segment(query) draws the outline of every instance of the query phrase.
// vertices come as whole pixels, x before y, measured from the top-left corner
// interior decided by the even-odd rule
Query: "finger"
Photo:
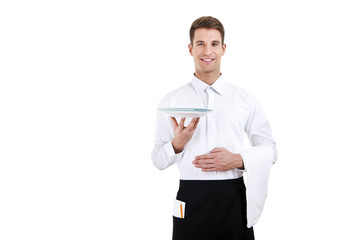
[[[217,147],[215,148],[211,151],[211,153],[215,153],[220,152],[224,150],[224,148]]]
[[[202,168],[201,170],[204,172],[213,172],[218,170],[216,168],[212,168],[206,169]]]
[[[193,129],[197,126],[195,126],[196,124],[199,119],[200,118],[193,118],[189,124],[187,128]]]
[[[214,165],[215,162],[214,159],[202,159],[200,160],[194,160],[192,163],[196,165],[201,167],[209,165]]]
[[[171,117],[171,120],[174,127],[177,128],[178,126],[178,124],[175,117]]]
[[[214,157],[214,155],[212,154],[204,154],[202,155],[197,156],[196,155],[195,160],[208,159],[213,159]]]
[[[215,164],[211,163],[213,164],[207,164],[199,165],[197,166],[203,170],[205,170],[216,169]]]
[[[181,119],[179,123],[180,126],[184,128],[185,119],[187,118],[181,118]]]
[[[197,168],[206,169],[210,169],[215,167],[215,165],[213,164],[195,164],[193,165]]]
[[[193,128],[196,129],[200,120],[200,118],[197,118],[197,119]]]

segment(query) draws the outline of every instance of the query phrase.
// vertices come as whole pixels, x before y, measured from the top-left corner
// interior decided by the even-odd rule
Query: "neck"
[[[206,73],[204,72],[200,72],[196,70],[195,75],[197,78],[204,82],[208,85],[211,86],[221,75],[220,71]]]

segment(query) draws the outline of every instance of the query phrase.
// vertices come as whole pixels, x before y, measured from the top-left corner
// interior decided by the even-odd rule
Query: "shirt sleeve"
[[[170,117],[161,112],[157,111],[156,127],[155,140],[154,145],[151,156],[154,165],[157,169],[162,170],[168,167],[181,160],[183,156],[183,151],[177,154],[175,153],[171,142],[174,136],[174,131],[172,123]]]
[[[261,215],[267,194],[268,181],[271,167],[277,160],[277,155],[276,144],[272,136],[270,124],[258,100],[251,94],[250,101],[250,113],[249,118],[246,124],[245,129],[252,147],[246,150],[241,153],[244,163],[245,170],[247,175],[246,189],[247,207],[247,226],[251,227],[255,225],[259,219]]]

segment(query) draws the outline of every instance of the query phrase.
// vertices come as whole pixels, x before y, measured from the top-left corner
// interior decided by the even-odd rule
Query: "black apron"
[[[246,211],[246,202],[245,187],[243,178],[238,179],[224,180],[180,180],[180,186],[177,196],[177,200],[185,202],[184,218],[173,217],[173,240],[254,240],[253,228],[247,228]]]

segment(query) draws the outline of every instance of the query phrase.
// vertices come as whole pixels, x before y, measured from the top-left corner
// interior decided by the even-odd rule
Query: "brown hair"
[[[205,16],[197,19],[192,23],[189,33],[190,33],[190,38],[191,44],[193,44],[194,34],[195,30],[199,28],[214,29],[218,30],[220,32],[222,40],[222,46],[224,42],[224,37],[225,33],[224,28],[221,22],[217,19],[213,17],[209,16]]]

